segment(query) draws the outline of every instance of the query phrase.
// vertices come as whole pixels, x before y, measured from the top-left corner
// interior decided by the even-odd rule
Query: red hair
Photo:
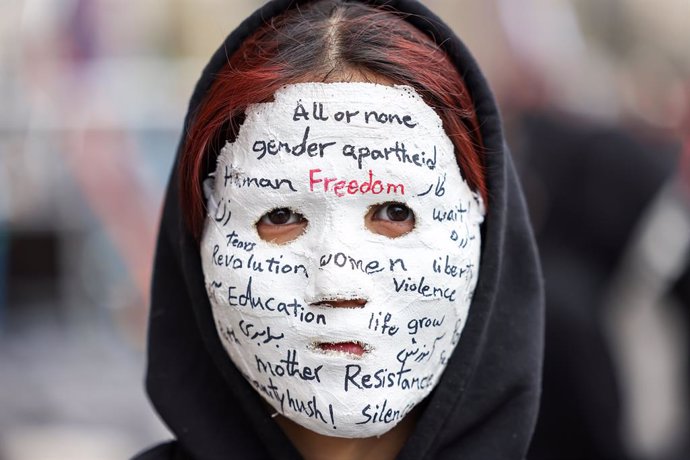
[[[487,202],[487,194],[481,155],[482,145],[478,121],[471,98],[462,79],[446,54],[432,39],[407,22],[400,14],[381,8],[338,0],[323,0],[290,10],[271,20],[242,43],[216,77],[204,99],[197,109],[191,122],[180,161],[180,200],[189,230],[199,240],[205,217],[205,204],[201,184],[204,176],[215,167],[215,160],[224,143],[234,139],[243,120],[246,107],[252,104],[270,101],[277,90],[287,84],[310,81],[344,81],[349,76],[370,77],[413,87],[441,118],[445,131],[455,146],[457,162],[466,181]]]

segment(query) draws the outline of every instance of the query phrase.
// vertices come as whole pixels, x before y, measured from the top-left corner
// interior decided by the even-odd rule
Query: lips
[[[315,349],[329,353],[333,352],[352,356],[361,357],[368,352],[366,345],[355,341],[350,341],[348,342],[324,342],[315,344]]]

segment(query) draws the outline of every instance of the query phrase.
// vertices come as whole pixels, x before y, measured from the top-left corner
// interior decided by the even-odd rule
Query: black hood
[[[519,184],[503,134],[496,104],[476,63],[464,45],[442,21],[416,0],[371,0],[370,4],[384,4],[405,14],[408,21],[440,43],[464,79],[477,109],[484,145],[489,205],[483,228],[483,242],[479,278],[462,337],[436,389],[428,397],[415,430],[400,453],[399,459],[437,459],[492,460],[525,458],[538,410],[543,339],[543,311],[542,284],[533,237]],[[233,366],[217,335],[203,277],[198,243],[185,228],[178,198],[178,165],[174,169],[168,186],[155,261],[148,341],[147,391],[154,406],[177,440],[144,454],[140,458],[249,459],[298,459],[299,454],[263,406],[259,395]],[[232,32],[208,63],[193,93],[183,132],[219,70],[238,46],[267,20],[300,2],[280,0],[267,3]]]

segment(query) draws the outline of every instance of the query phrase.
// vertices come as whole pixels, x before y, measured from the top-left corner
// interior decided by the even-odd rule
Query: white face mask
[[[459,171],[451,141],[444,132],[440,118],[412,88],[361,83],[308,83],[288,85],[276,93],[274,102],[250,106],[236,141],[225,145],[218,159],[214,189],[209,188],[208,215],[201,246],[204,275],[218,333],[232,361],[265,400],[280,414],[319,434],[350,438],[378,436],[393,428],[435,387],[460,337],[477,280],[480,251],[480,227],[484,212],[480,197],[469,189]],[[390,202],[403,203],[413,211],[416,224],[410,232],[394,238],[375,233],[364,224],[371,207]],[[305,232],[284,245],[263,241],[255,224],[270,211],[280,208],[288,208],[308,220]],[[359,299],[345,309],[337,301]]]

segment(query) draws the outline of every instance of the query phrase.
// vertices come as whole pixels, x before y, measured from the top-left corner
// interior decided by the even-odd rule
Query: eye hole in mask
[[[415,228],[415,214],[405,203],[395,202],[388,202],[371,206],[365,216],[365,227],[371,232],[391,238],[395,238],[405,235]],[[256,224],[257,232],[262,240],[276,244],[285,244],[296,239],[304,233],[308,225],[308,221],[304,216],[288,208],[276,208],[263,215]]]
[[[371,206],[365,217],[365,225],[371,232],[391,238],[396,238],[404,235],[412,231],[415,227],[416,222],[414,213],[408,206],[403,203],[397,202],[388,202]]]
[[[304,233],[308,224],[308,220],[300,214],[288,208],[276,208],[263,215],[256,223],[256,228],[259,235],[262,240],[276,244],[285,244],[296,239]]]

